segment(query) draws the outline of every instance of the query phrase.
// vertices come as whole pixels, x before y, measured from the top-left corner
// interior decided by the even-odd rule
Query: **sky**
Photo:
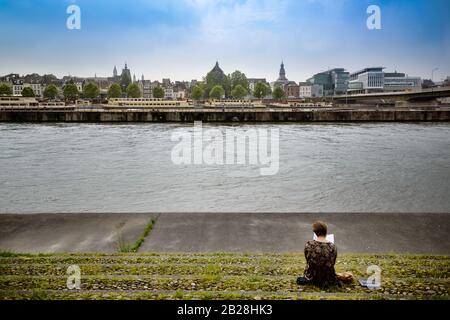
[[[304,81],[315,73],[336,67],[342,67],[352,72],[371,66],[383,66],[388,71],[404,72],[409,75],[430,78],[434,68],[434,80],[438,81],[450,75],[450,0],[126,0],[0,0],[0,75],[11,73],[26,74],[30,73],[84,76],[111,76],[115,64],[120,73],[126,61],[131,71],[139,79],[143,73],[145,79],[200,80],[214,65],[217,59],[226,74],[238,69],[251,78],[265,78],[269,81],[276,80],[282,59],[285,64],[287,76],[292,81]],[[369,5],[378,5],[381,10],[381,30],[368,30],[366,23],[369,16],[367,9]],[[65,24],[70,15],[66,11],[69,5],[77,5],[81,12],[81,30],[69,30]]]

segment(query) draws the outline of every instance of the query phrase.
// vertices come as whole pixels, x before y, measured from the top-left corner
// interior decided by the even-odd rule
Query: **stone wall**
[[[304,111],[260,111],[237,111],[233,112],[211,111],[206,112],[200,111],[135,111],[119,112],[101,111],[97,112],[69,111],[0,111],[0,121],[5,122],[120,122],[192,122],[196,121],[211,122],[340,122],[379,121],[386,122],[395,121],[399,122],[408,121],[450,121],[450,110],[326,110]]]

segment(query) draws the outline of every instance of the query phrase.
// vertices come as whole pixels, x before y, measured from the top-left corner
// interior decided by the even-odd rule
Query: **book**
[[[328,241],[334,244],[335,243],[335,239],[334,234],[330,234],[326,236],[327,241]],[[313,233],[313,240],[317,240],[317,238],[316,234]]]

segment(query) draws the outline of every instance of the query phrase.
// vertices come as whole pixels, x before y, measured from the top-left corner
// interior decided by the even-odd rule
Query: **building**
[[[395,73],[384,73],[384,92],[410,91],[421,91],[422,85],[422,79],[419,77],[410,77],[403,73],[393,72]]]
[[[148,99],[153,98],[153,88],[152,83],[150,80],[146,80],[142,79],[142,80],[138,82],[138,84],[142,93],[143,97],[144,98]]]
[[[384,91],[384,76],[383,67],[369,67],[350,74],[349,91],[351,93],[378,93]]]
[[[306,82],[304,82],[299,84],[299,97],[302,98],[320,98],[324,96],[323,91],[323,85],[319,84],[313,84]]]
[[[129,70],[126,62],[124,68],[122,71],[122,73],[120,77],[120,81],[123,93],[124,92],[125,92],[129,84],[133,83],[132,82],[131,72],[130,69]]]
[[[164,88],[164,99],[169,100],[173,100],[175,96],[174,93],[173,87],[171,86],[162,87]]]
[[[271,83],[272,90],[277,87],[281,87],[285,90],[285,86],[289,84],[290,82],[287,78],[285,69],[284,62],[282,62],[280,68],[279,75],[278,79],[274,82]]]
[[[299,85],[294,82],[290,82],[286,85],[285,86],[285,93],[287,98],[298,98],[300,95],[300,89]]]
[[[174,91],[173,96],[175,100],[185,100],[186,98],[186,90],[178,89],[180,90]]]
[[[171,80],[169,78],[166,78],[162,79],[162,86],[165,87],[171,87],[172,85]]]
[[[248,78],[247,80],[249,84],[249,87],[250,95],[252,95],[255,89],[256,85],[256,84],[261,83],[268,85],[267,80],[264,78]]]
[[[19,74],[9,74],[2,77],[0,77],[0,83],[9,83],[11,84],[16,81],[19,81],[20,79],[21,78]]]
[[[394,72],[392,73],[384,73],[384,67],[369,67],[350,74],[349,92],[353,94],[362,94],[386,92],[409,91],[420,91],[422,86],[422,81],[420,77],[410,77],[403,73]]]
[[[42,98],[44,89],[42,85],[38,83],[23,83],[20,81],[15,81],[12,86],[13,96],[22,96],[22,92],[24,88],[29,87],[32,89],[36,97],[38,97]]]
[[[220,67],[218,61],[216,61],[216,63],[212,70],[208,72],[205,78],[206,85],[205,87],[206,95],[209,95],[210,91],[217,85],[222,86],[225,92],[224,96],[221,98],[224,98],[230,95],[230,89],[228,78],[225,73]]]
[[[323,96],[330,96],[343,95],[347,93],[349,83],[349,79],[350,75],[344,68],[335,68],[330,70],[316,74],[314,76],[307,80],[308,83],[313,84],[321,85],[323,92]]]

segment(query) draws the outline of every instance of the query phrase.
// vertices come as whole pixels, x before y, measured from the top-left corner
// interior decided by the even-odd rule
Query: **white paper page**
[[[334,234],[330,234],[326,236],[327,241],[328,241],[334,244],[335,243]],[[316,240],[317,240],[317,237],[315,233],[313,233],[313,239]]]

